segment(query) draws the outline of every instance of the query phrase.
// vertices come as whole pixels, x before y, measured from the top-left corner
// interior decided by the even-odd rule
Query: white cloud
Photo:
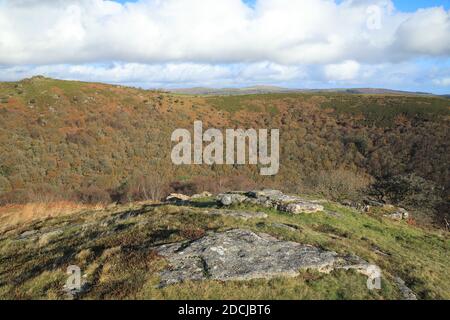
[[[332,64],[325,66],[325,74],[327,79],[333,81],[343,81],[352,80],[357,77],[360,70],[360,64],[355,61],[350,60],[339,64]]]
[[[252,9],[239,0],[144,0],[123,5],[110,1],[92,0],[43,1],[39,0],[0,1],[0,64],[43,64],[115,61],[149,63],[173,62],[222,63],[258,62],[268,61],[288,65],[311,63],[331,64],[351,60],[361,63],[377,63],[402,60],[418,55],[450,55],[450,13],[441,8],[426,9],[410,14],[395,11],[391,1],[384,0],[360,1],[345,1],[339,5],[329,0],[258,0]],[[374,13],[367,10],[369,5],[379,5],[379,28],[370,28],[368,24]]]
[[[275,84],[293,87],[370,86],[425,90],[434,87],[446,90],[450,74],[450,12],[440,8],[429,8],[410,13],[401,12],[395,9],[391,0],[343,0],[338,4],[332,0],[258,0],[252,8],[240,0],[143,0],[123,5],[116,2],[101,0],[0,0],[0,80],[14,80],[39,74],[57,78],[118,83],[148,87],[185,86],[234,86],[260,84]]]
[[[450,77],[444,77],[446,78],[434,79],[433,81],[435,84],[439,86],[450,87]]]
[[[14,80],[29,77],[38,74],[60,79],[129,84],[145,87],[163,87],[175,85],[182,86],[197,86],[201,85],[220,86],[236,86],[248,84],[261,83],[287,82],[291,80],[297,80],[306,76],[305,71],[299,67],[285,66],[267,62],[257,63],[224,65],[186,63],[149,64],[131,63],[96,64],[82,64],[72,65],[66,64],[35,66],[16,66],[0,68],[1,80]]]

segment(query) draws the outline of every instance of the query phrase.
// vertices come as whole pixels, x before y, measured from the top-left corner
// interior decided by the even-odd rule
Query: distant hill
[[[243,95],[258,94],[281,93],[313,93],[318,92],[337,93],[360,94],[378,94],[382,95],[385,94],[408,95],[432,95],[431,93],[421,92],[414,92],[376,88],[359,88],[341,89],[337,88],[327,89],[296,89],[273,86],[268,86],[260,85],[262,86],[257,86],[238,88],[208,88],[204,87],[186,88],[168,89],[167,91],[178,94],[195,95]]]
[[[204,87],[190,88],[170,89],[167,91],[174,93],[180,94],[195,95],[239,95],[256,94],[273,93],[294,92],[299,90],[291,89],[273,86],[251,86],[253,87],[235,88],[202,88]]]

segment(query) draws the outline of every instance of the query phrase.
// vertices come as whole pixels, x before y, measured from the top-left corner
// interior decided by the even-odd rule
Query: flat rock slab
[[[250,231],[237,229],[221,233],[213,233],[193,242],[186,242],[160,246],[157,250],[158,254],[168,259],[170,266],[167,270],[161,271],[161,287],[189,280],[215,280],[228,281],[235,280],[268,279],[279,276],[296,277],[302,269],[312,269],[327,273],[337,268],[348,269],[350,266],[347,261],[334,252],[323,250],[313,246],[279,240],[266,234],[256,234]],[[359,265],[369,265],[365,262],[358,260]]]
[[[244,220],[255,219],[264,219],[268,217],[267,213],[259,212],[246,211],[228,210],[213,210],[206,213],[209,215],[218,216],[227,216],[237,218]]]

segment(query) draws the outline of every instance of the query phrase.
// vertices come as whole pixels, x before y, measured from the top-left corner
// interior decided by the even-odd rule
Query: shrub
[[[112,193],[112,199],[117,202],[124,203],[134,201],[152,200],[157,201],[162,200],[169,192],[169,188],[166,177],[159,173],[155,173],[150,175],[139,174],[135,174]]]
[[[308,176],[303,180],[305,186],[314,192],[321,194],[326,197],[337,200],[342,199],[356,199],[365,191],[372,181],[371,177],[366,174],[352,171],[344,168],[338,168],[340,169],[315,172]]]
[[[398,175],[382,179],[373,184],[371,189],[371,193],[379,198],[380,200],[411,207],[433,208],[440,203],[442,199],[439,194],[439,190],[434,182],[425,179],[414,174],[410,174],[408,175]]]
[[[11,189],[11,185],[8,179],[2,176],[0,176],[0,193],[5,192],[9,192]]]

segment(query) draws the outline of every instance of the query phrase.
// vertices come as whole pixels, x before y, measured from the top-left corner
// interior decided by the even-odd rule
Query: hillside
[[[88,203],[104,203],[162,199],[170,192],[194,193],[206,190],[216,193],[229,190],[270,187],[293,193],[313,194],[340,201],[349,200],[360,203],[374,201],[401,205],[416,213],[414,219],[443,226],[448,213],[450,104],[448,99],[431,96],[350,94],[333,92],[281,93],[229,96],[190,96],[94,83],[63,81],[40,77],[35,77],[18,82],[0,84],[0,205],[41,201],[72,200]],[[261,177],[256,166],[173,166],[170,159],[172,131],[177,128],[192,129],[194,121],[201,119],[205,127],[224,128],[279,128],[281,133],[280,173],[273,177]]]
[[[210,88],[202,87],[169,89],[168,91],[173,93],[189,95],[221,95],[225,96],[232,95],[268,94],[271,93],[336,93],[359,94],[398,95],[413,95],[418,96],[422,95],[429,96],[433,96],[432,94],[424,92],[413,92],[405,91],[374,88],[362,88],[340,89],[296,89],[273,86],[268,86],[260,85],[262,86],[257,86],[238,88]]]
[[[210,197],[170,202],[145,202],[110,206],[103,208],[84,208],[66,215],[62,209],[56,217],[40,216],[29,223],[0,228],[0,298],[6,299],[281,299],[449,299],[450,285],[448,274],[450,240],[445,232],[425,231],[401,221],[395,221],[385,217],[387,208],[364,213],[329,201],[309,197],[287,196],[275,191],[265,190],[243,194],[228,194]],[[68,277],[65,270],[72,265],[79,266],[81,273],[81,287],[76,289],[64,287]],[[282,205],[278,209],[267,207],[267,200],[307,206],[311,208],[295,214],[286,212]],[[381,269],[381,290],[370,290],[366,287],[371,266]],[[223,205],[229,197],[235,200],[227,206]]]

